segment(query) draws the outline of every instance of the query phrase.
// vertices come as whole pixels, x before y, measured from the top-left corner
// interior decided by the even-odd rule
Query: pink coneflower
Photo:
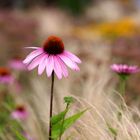
[[[23,106],[20,106],[16,107],[16,109],[11,113],[11,117],[14,119],[23,120],[27,118],[28,117],[28,113],[25,107]]]
[[[27,47],[35,50],[29,54],[23,62],[25,64],[28,66],[28,70],[31,70],[38,66],[38,74],[41,75],[45,69],[46,71],[46,73],[49,78],[51,76],[53,71],[54,71],[58,78],[59,80],[60,78],[61,80],[62,76],[66,77],[68,76],[68,72],[66,66],[66,65],[72,69],[72,70],[79,71],[79,67],[78,67],[77,63],[81,63],[81,61],[78,57],[71,53],[65,50],[64,49],[64,45],[61,39],[61,38],[54,36],[50,36],[45,42],[43,46],[44,47]]]
[[[119,75],[120,81],[120,92],[123,97],[125,95],[126,83],[127,78],[128,80],[129,75],[139,72],[140,70],[138,67],[139,66],[133,65],[134,66],[129,66],[125,64],[113,64],[112,66],[111,64],[111,69]]]
[[[8,69],[4,67],[0,67],[0,83],[3,84],[11,84],[14,80],[14,79],[11,74],[9,69]]]
[[[68,75],[68,73],[66,65],[72,69],[73,70],[78,71],[80,70],[77,64],[77,63],[81,63],[81,61],[78,57],[71,53],[65,50],[64,47],[63,40],[62,42],[61,38],[54,36],[50,36],[45,42],[43,46],[44,47],[27,47],[30,48],[35,49],[34,51],[29,54],[23,62],[25,64],[26,64],[28,69],[31,70],[37,67],[38,65],[38,74],[41,75],[45,69],[48,77],[52,77],[51,89],[50,102],[50,113],[49,132],[49,140],[52,140],[52,126],[51,121],[53,109],[53,98],[54,80],[54,72],[57,76],[59,80],[60,78],[61,80],[62,76],[67,77]]]
[[[139,72],[140,71],[140,67],[139,69],[138,66],[134,65],[133,66],[129,66],[125,64],[113,64],[112,66],[111,64],[111,69],[118,74],[128,75]]]
[[[15,70],[21,70],[19,71],[23,70],[26,70],[26,68],[25,64],[23,64],[21,59],[18,57],[14,57],[16,58],[11,59],[8,64],[9,67]]]

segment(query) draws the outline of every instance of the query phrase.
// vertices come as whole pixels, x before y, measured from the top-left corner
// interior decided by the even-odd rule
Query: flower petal
[[[45,62],[46,62],[47,57],[48,59],[48,55],[46,54],[42,57],[42,61],[41,59],[38,69],[38,73],[40,76],[43,72],[46,66]]]
[[[27,66],[28,70],[31,70],[38,66],[43,58],[44,54],[42,54],[38,56],[34,59],[33,60],[28,66],[28,68]]]
[[[68,77],[68,72],[67,68],[62,60],[57,56],[56,56],[58,61],[60,65],[62,70],[62,75],[63,73],[64,77]]]
[[[70,52],[66,51],[64,51],[64,55],[69,58],[73,61],[77,63],[81,63],[81,60],[75,55]]]
[[[58,79],[62,79],[62,71],[60,63],[58,61],[57,56],[52,57],[54,58],[54,71],[56,74],[58,78]]]
[[[39,49],[41,47],[24,47],[28,49],[28,48],[31,49]]]
[[[28,64],[29,63],[36,57],[42,53],[43,53],[43,50],[42,49],[38,49],[34,51],[29,54],[23,62],[23,63]]]
[[[51,56],[47,56],[49,57],[47,58],[45,64],[46,62],[46,72],[48,76],[49,77],[50,77],[54,68],[54,62],[53,55],[49,55]]]
[[[62,54],[61,54],[59,55],[58,55],[65,64],[72,69],[76,71],[79,71],[80,70],[77,64],[74,62],[69,58]]]
[[[113,64],[112,66],[111,64],[111,69],[114,71],[118,72],[119,71],[119,67],[115,64]]]

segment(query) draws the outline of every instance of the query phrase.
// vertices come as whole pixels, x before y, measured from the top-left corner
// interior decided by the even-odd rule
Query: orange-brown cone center
[[[10,75],[10,71],[6,68],[2,67],[0,67],[0,76],[5,76]]]
[[[19,56],[14,56],[13,59],[16,60],[21,60],[23,59]]]
[[[24,112],[25,110],[26,109],[22,106],[18,106],[16,109],[17,111]]]
[[[52,36],[48,37],[48,38],[45,42],[43,46],[44,51],[49,54],[55,54],[53,55],[60,54],[64,51],[64,45],[62,40],[61,39],[61,38],[55,36]]]

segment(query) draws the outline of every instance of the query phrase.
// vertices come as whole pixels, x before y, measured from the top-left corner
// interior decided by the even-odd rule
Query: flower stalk
[[[126,83],[128,75],[124,75],[120,74],[119,77],[120,75],[120,93],[122,96],[123,98],[125,95],[126,87]]]
[[[68,71],[66,66],[67,66],[73,70],[75,71],[79,71],[80,69],[77,65],[81,63],[81,61],[77,56],[70,52],[65,50],[64,44],[61,38],[60,38],[56,36],[49,36],[45,41],[42,47],[26,47],[34,50],[27,56],[23,62],[27,67],[28,70],[32,70],[38,67],[38,75],[40,75],[45,71],[47,76],[50,77],[52,77],[51,92],[50,99],[50,104],[49,129],[49,140],[52,140],[52,127],[51,120],[53,112],[53,102],[54,78],[54,74],[56,74],[56,77],[60,80],[64,75],[64,77],[68,77]],[[69,102],[69,99],[68,100]]]
[[[53,96],[54,92],[53,94],[54,88],[54,70],[52,73],[52,78],[51,89],[50,102],[50,112],[49,125],[49,140],[52,140],[51,135],[52,137],[52,128],[51,121],[53,110]]]

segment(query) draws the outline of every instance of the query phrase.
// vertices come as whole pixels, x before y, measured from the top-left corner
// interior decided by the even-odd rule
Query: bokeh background
[[[76,54],[82,60],[82,64],[80,66],[81,71],[77,74],[69,70],[69,77],[60,81],[56,79],[55,90],[56,93],[55,98],[55,111],[57,112],[61,110],[63,106],[63,97],[67,95],[72,95],[81,98],[86,99],[88,103],[93,103],[97,108],[103,106],[108,95],[112,98],[115,91],[117,91],[119,82],[118,78],[110,69],[110,65],[114,63],[125,63],[129,65],[136,65],[140,66],[140,0],[37,0],[4,0],[0,2],[0,66],[4,67],[8,67],[9,61],[16,58],[23,60],[30,51],[23,47],[32,46],[41,46],[46,38],[51,35],[55,35],[59,36],[63,39],[66,49]],[[36,70],[31,72],[25,71],[10,70],[17,80],[18,86],[9,88],[16,104],[24,104],[32,114],[29,120],[26,122],[25,129],[29,130],[34,137],[39,140],[43,140],[43,135],[47,135],[44,129],[47,124],[47,118],[49,102],[50,81],[44,73],[43,76],[38,76]],[[129,107],[136,107],[139,111],[140,105],[140,74],[139,73],[130,77],[127,83],[126,97],[125,98],[126,102]],[[40,130],[33,129],[37,124],[34,123],[37,122],[44,125],[39,127]],[[102,134],[100,138],[97,135],[92,138],[99,140],[104,138]],[[40,131],[41,134],[36,135],[36,131]],[[90,140],[90,138],[83,137],[84,140],[86,139]],[[78,140],[83,140],[77,136],[76,136]],[[140,120],[137,116],[135,120]],[[109,136],[105,138],[109,140]],[[3,96],[3,91],[0,95]],[[78,108],[81,105],[77,104]],[[93,131],[97,130],[95,127]],[[126,140],[121,138],[120,140]]]

